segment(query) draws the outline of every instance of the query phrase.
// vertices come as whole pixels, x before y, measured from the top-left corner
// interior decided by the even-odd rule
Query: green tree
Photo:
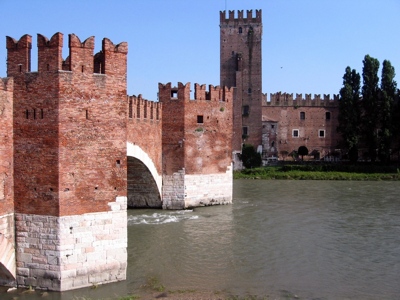
[[[360,76],[355,69],[351,70],[348,66],[343,77],[343,86],[340,91],[339,112],[338,120],[339,124],[337,131],[341,133],[344,146],[348,151],[350,162],[357,162],[358,158],[358,152],[360,137],[360,123],[361,119],[360,100]]]
[[[304,160],[304,156],[307,155],[308,155],[309,151],[307,147],[305,146],[300,146],[298,149],[297,153],[299,154],[297,155],[301,155],[302,159],[303,162]]]
[[[253,145],[248,144],[244,144],[242,148],[242,150],[241,159],[245,168],[261,167],[262,161],[261,154],[256,151]]]
[[[363,61],[363,82],[362,93],[363,123],[362,136],[368,150],[368,155],[372,161],[376,161],[376,150],[378,147],[377,133],[378,127],[377,113],[379,110],[379,98],[380,90],[378,85],[379,81],[378,72],[380,64],[378,60],[366,54]]]
[[[381,161],[386,163],[390,161],[391,142],[393,137],[394,127],[393,121],[394,107],[394,102],[397,88],[397,84],[394,80],[395,74],[395,69],[387,59],[383,63],[381,81],[381,91],[379,99],[379,118],[378,151],[379,158]]]

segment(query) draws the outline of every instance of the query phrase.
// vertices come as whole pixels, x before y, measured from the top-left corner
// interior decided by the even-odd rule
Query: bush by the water
[[[247,169],[240,171],[234,172],[234,178],[237,179],[241,178],[260,179],[280,179],[303,180],[400,180],[400,173],[396,166],[389,166],[353,165],[329,164],[319,165],[306,164],[302,165],[293,165],[271,166],[259,168]]]
[[[262,161],[261,154],[257,152],[253,146],[248,144],[244,144],[242,148],[242,150],[241,159],[245,168],[249,168],[260,167],[262,163]]]

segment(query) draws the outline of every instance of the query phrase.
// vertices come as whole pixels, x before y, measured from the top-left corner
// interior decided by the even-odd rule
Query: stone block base
[[[181,209],[204,206],[227,204],[232,203],[233,175],[232,170],[232,166],[230,166],[225,173],[211,174],[185,174],[183,170],[170,176],[164,175],[163,180],[164,184],[163,191],[163,209]]]
[[[115,202],[108,203],[111,211],[71,216],[60,217],[24,214],[16,214],[17,250],[17,282],[19,287],[27,287],[31,286],[37,289],[43,289],[57,291],[64,291],[94,285],[118,281],[126,279],[127,255],[127,202],[126,197],[118,197]]]

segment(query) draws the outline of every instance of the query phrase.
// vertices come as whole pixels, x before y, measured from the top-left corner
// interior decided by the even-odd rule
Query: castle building
[[[295,99],[292,94],[281,93],[271,94],[268,102],[265,94],[262,108],[263,118],[262,125],[263,129],[262,138],[263,158],[267,161],[272,158],[278,158],[281,160],[287,160],[296,159],[296,152],[300,146],[305,146],[309,151],[309,155],[312,159],[317,160],[323,159],[328,160],[336,160],[337,156],[336,149],[340,139],[340,136],[336,129],[338,125],[338,105],[339,97],[335,94],[333,98],[325,94],[323,98],[319,95],[316,95],[312,98],[310,94],[306,94],[304,99],[301,94],[297,94]]]
[[[308,93],[303,100],[301,93],[297,94],[294,100],[292,94],[280,93],[272,94],[268,102],[267,95],[262,93],[262,10],[255,10],[255,17],[252,10],[248,10],[245,17],[243,11],[238,11],[235,17],[235,11],[229,11],[227,18],[225,11],[220,12],[220,84],[234,88],[233,122],[234,126],[233,149],[234,153],[240,153],[243,144],[251,144],[263,157],[266,162],[270,158],[285,160],[292,158],[291,154],[295,153],[300,146],[306,146],[315,159],[331,157],[337,147],[340,137],[336,131],[338,111],[338,96],[334,95],[332,100],[327,94],[321,99],[320,94],[312,98]],[[240,169],[241,167],[236,155],[234,155],[235,169]]]

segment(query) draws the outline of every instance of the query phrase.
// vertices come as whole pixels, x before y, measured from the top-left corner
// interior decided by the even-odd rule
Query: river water
[[[84,289],[63,293],[50,293],[46,299],[71,299],[85,296],[94,299],[111,298],[133,293],[150,278],[154,278],[170,290],[225,291],[238,296],[255,295],[272,299],[400,299],[400,182],[305,181],[292,181],[234,180],[234,203],[230,205],[200,208],[185,211],[133,210],[128,211],[128,272],[126,281],[102,286],[96,289]],[[43,299],[40,294],[30,294],[28,298],[19,293],[19,299]],[[11,295],[0,294],[0,299],[12,299]]]

